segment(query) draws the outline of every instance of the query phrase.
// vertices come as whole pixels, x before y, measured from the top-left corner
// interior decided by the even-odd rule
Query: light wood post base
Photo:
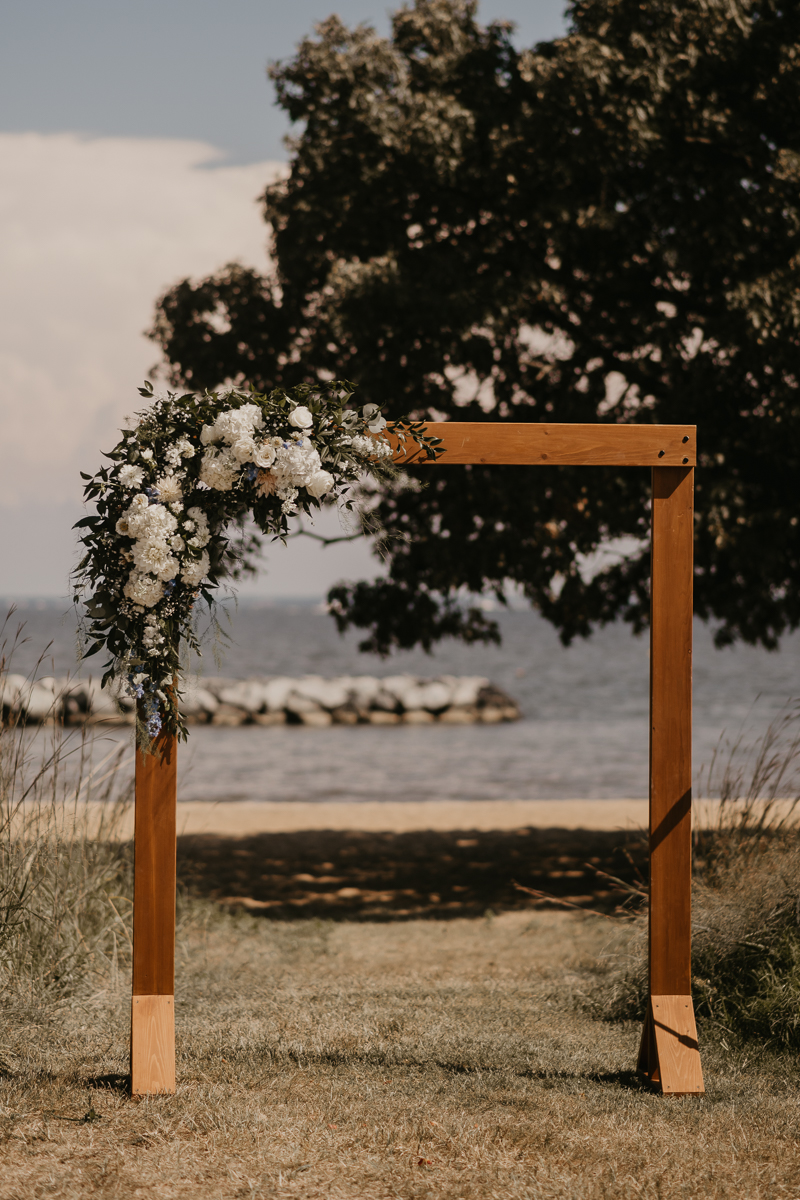
[[[133,995],[132,1000],[131,1023],[131,1090],[133,1095],[154,1094],[174,1094],[176,1089],[175,1057],[174,997],[165,995]]]
[[[688,996],[650,996],[639,1052],[638,1069],[651,1084],[658,1086],[664,1095],[704,1095],[704,1087],[692,998]]]

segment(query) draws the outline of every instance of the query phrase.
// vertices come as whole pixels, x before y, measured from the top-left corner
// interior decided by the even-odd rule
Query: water
[[[326,729],[195,726],[180,753],[179,794],[183,800],[458,800],[646,797],[648,744],[648,641],[617,624],[565,649],[550,626],[531,610],[496,613],[504,637],[501,647],[468,647],[448,641],[431,656],[419,651],[398,653],[386,661],[357,651],[357,634],[339,638],[331,619],[312,604],[246,604],[231,612],[230,644],[218,669],[209,650],[202,666],[206,673],[241,678],[260,674],[484,674],[519,701],[524,719],[500,726],[330,727]],[[777,654],[742,646],[715,651],[708,628],[695,623],[694,686],[694,772],[707,765],[722,732],[735,733],[746,723],[759,731],[800,689],[800,634],[788,637]],[[43,604],[21,606],[14,619],[24,621],[27,641],[15,656],[13,670],[28,671],[49,642],[46,673],[76,672],[74,620],[61,606]],[[103,739],[131,738],[129,730],[103,733]]]

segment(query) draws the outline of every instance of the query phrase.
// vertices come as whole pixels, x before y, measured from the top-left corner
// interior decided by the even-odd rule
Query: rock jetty
[[[291,677],[280,676],[242,680],[219,678],[192,678],[185,683],[180,707],[188,723],[223,726],[288,724],[323,727],[335,724],[355,725],[444,724],[497,723],[519,719],[518,705],[485,677],[444,675],[433,678],[397,674],[393,676]],[[99,681],[43,678],[33,683],[21,676],[9,675],[1,682],[0,702],[4,721],[24,717],[27,722],[100,723],[134,723],[134,702],[120,689],[101,689]]]

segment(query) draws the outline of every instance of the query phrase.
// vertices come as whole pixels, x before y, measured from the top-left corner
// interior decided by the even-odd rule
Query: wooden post
[[[177,744],[175,737],[162,737],[156,742],[152,756],[136,750],[133,950],[133,972],[131,1030],[131,1089],[133,1094],[175,1093],[174,972],[176,869]]]
[[[692,760],[693,468],[669,466],[653,468],[652,519],[650,717],[650,840],[649,999],[639,1058],[639,1070],[665,1094],[702,1094],[704,1090],[691,992],[691,794]]]

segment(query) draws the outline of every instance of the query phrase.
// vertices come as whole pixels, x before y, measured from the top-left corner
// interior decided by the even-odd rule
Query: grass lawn
[[[644,1090],[634,1073],[639,1027],[598,1022],[580,1008],[580,996],[592,988],[604,946],[620,927],[596,917],[543,910],[472,919],[338,922],[275,922],[248,915],[218,915],[208,902],[198,902],[185,918],[179,944],[177,1096],[133,1100],[126,1094],[129,982],[123,971],[100,975],[83,997],[47,1010],[23,995],[7,996],[0,1048],[0,1197],[227,1197],[482,1198],[742,1197],[751,1200],[800,1197],[800,1071],[795,1059],[726,1044],[723,1033],[701,1032],[706,1098],[663,1099]]]

